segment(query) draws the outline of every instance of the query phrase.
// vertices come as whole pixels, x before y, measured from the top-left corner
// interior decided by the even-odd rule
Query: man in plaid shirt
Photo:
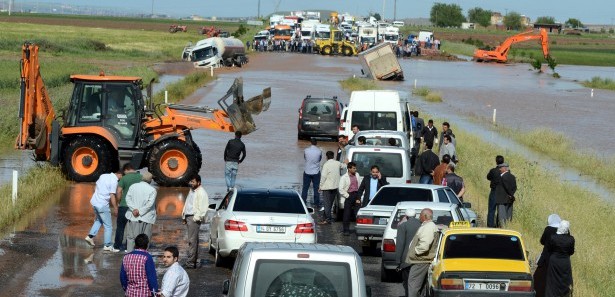
[[[148,246],[149,242],[148,236],[144,234],[140,234],[135,239],[135,250],[130,253],[125,255],[123,259],[120,274],[121,283],[127,297],[147,297],[151,296],[158,291],[158,285],[155,265],[152,257],[146,250]]]

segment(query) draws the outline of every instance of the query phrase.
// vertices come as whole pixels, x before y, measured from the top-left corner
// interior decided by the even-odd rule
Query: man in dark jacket
[[[401,272],[402,280],[405,292],[405,296],[408,297],[408,278],[410,263],[404,262],[407,257],[410,244],[421,224],[421,222],[415,217],[416,213],[414,209],[410,208],[405,210],[405,217],[400,222],[397,227],[396,244],[395,259],[398,266],[397,270]]]
[[[432,151],[433,143],[428,141],[426,144],[426,150],[419,156],[415,166],[415,175],[420,176],[419,183],[424,184],[433,184],[433,173],[435,169],[439,164],[439,159],[437,155]]]
[[[500,182],[496,185],[495,194],[495,200],[497,207],[499,223],[501,228],[508,221],[512,220],[513,210],[513,204],[515,200],[515,194],[517,189],[516,180],[515,176],[510,173],[507,163],[503,163],[496,166],[500,169]]]
[[[383,186],[389,184],[386,179],[386,177],[381,174],[378,166],[374,164],[371,168],[370,177],[363,178],[358,191],[358,196],[363,195],[362,203],[362,207],[365,207],[373,198],[378,190]]]
[[[433,126],[433,121],[431,118],[428,122],[427,126],[425,126],[422,130],[421,134],[422,140],[425,144],[426,145],[430,143],[431,143],[433,148],[434,142],[438,137],[438,132],[435,126]]]
[[[487,227],[497,227],[495,218],[496,210],[495,195],[495,191],[496,187],[500,180],[500,171],[497,165],[504,163],[504,156],[498,155],[495,160],[496,162],[496,167],[492,168],[487,174],[487,178],[490,182],[490,190],[488,202]]]
[[[235,131],[235,138],[228,141],[224,152],[225,168],[225,179],[228,190],[235,187],[235,180],[237,173],[238,169],[238,165],[242,163],[246,156],[246,151],[244,143],[241,141],[242,133],[241,131]]]

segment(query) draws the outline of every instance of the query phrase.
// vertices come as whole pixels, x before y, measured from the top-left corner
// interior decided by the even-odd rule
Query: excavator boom
[[[545,29],[540,29],[540,32],[537,34],[532,31],[528,31],[512,36],[508,38],[493,50],[476,50],[474,54],[474,60],[479,62],[484,61],[493,61],[503,63],[507,62],[507,55],[509,51],[511,46],[516,43],[534,40],[540,40],[543,54],[546,59],[549,55],[548,40],[548,35]]]

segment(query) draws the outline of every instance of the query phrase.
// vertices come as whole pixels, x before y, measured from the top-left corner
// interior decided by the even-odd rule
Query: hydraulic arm
[[[549,55],[548,40],[548,35],[545,29],[540,29],[539,35],[531,31],[524,32],[513,36],[508,38],[501,44],[491,51],[477,49],[474,54],[474,59],[477,61],[494,61],[504,63],[507,61],[507,55],[509,51],[511,46],[516,43],[534,40],[540,40],[543,54],[546,59]]]

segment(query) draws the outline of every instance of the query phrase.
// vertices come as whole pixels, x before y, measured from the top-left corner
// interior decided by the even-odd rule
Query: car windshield
[[[291,296],[304,297],[321,296],[352,297],[352,282],[351,278],[350,267],[347,263],[333,262],[307,261],[297,261],[269,260],[257,260],[254,272],[255,277],[252,283],[252,296],[264,296],[268,297],[281,296]]]
[[[192,53],[193,57],[193,61],[199,61],[207,59],[214,56],[215,54],[213,47],[207,47],[205,48],[193,51]]]
[[[443,225],[448,226],[453,221],[453,217],[451,212],[447,210],[433,210],[433,220],[436,225]],[[398,210],[391,224],[391,229],[397,229],[398,226],[401,219],[405,214],[405,209],[398,209]],[[422,209],[415,209],[416,214],[415,218],[419,219],[419,215]]]
[[[402,187],[382,187],[377,193],[373,199],[371,200],[370,205],[380,205],[395,206],[399,202],[406,201],[433,202],[432,194],[431,190],[427,189],[416,188]]]
[[[238,193],[233,206],[233,211],[244,212],[265,212],[280,213],[301,214],[305,214],[306,212],[300,200],[299,196],[291,194],[286,195],[274,194],[268,192],[260,193],[242,193]]]
[[[357,163],[357,172],[362,176],[369,176],[371,171],[371,166],[377,165],[384,176],[388,178],[399,178],[403,177],[403,167],[402,156],[400,153],[370,152],[355,152],[352,156],[352,162]],[[391,205],[397,204],[395,203]]]
[[[443,259],[464,258],[480,258],[510,260],[524,260],[525,258],[520,239],[516,236],[510,235],[486,234],[454,234],[447,237],[444,246]]]

